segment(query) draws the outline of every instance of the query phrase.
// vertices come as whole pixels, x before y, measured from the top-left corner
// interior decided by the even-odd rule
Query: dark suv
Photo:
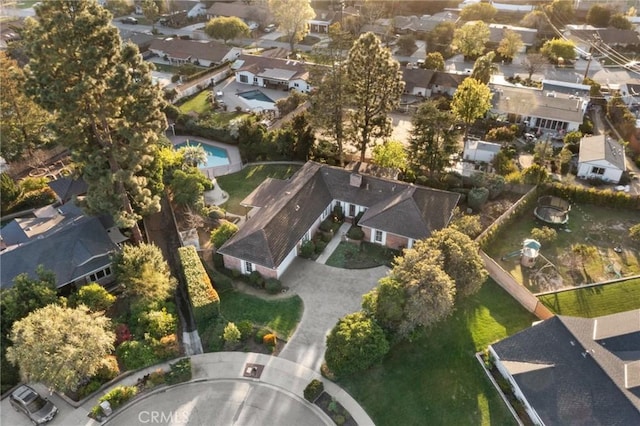
[[[14,391],[12,393],[10,397],[10,404],[18,411],[25,413],[29,418],[33,424],[38,425],[43,424],[53,419],[58,412],[58,410],[56,406],[46,398],[42,398],[35,390],[30,387],[25,385],[21,385]]]

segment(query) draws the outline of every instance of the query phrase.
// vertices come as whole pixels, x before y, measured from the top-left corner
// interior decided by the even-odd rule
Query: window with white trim
[[[95,282],[111,275],[111,271],[110,267],[106,267],[105,269],[97,271],[89,275],[89,281],[91,282]]]
[[[245,273],[249,274],[254,271],[254,266],[251,262],[245,261],[244,264]]]
[[[605,169],[600,167],[592,167],[591,173],[594,174],[600,175],[604,175],[605,171]]]
[[[375,230],[374,239],[374,241],[378,243],[382,243],[383,241],[383,232],[380,230]]]
[[[240,82],[243,83],[248,83],[248,76],[244,75],[240,75],[239,78]]]

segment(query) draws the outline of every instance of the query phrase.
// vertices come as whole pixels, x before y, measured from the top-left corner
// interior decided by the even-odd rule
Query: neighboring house
[[[542,91],[546,93],[567,94],[571,100],[571,96],[575,97],[585,98],[585,99],[590,97],[591,86],[583,84],[552,80],[542,79]]]
[[[312,33],[318,33],[327,34],[330,26],[333,22],[336,17],[336,13],[334,11],[322,10],[315,10],[315,17],[308,21],[309,27],[309,31]]]
[[[402,69],[403,79],[405,83],[404,93],[416,96],[429,97],[431,96],[431,82],[436,71],[419,68],[409,67],[408,66]]]
[[[472,162],[491,163],[496,155],[501,150],[501,144],[477,140],[469,139],[464,143],[463,158],[465,161]]]
[[[585,51],[588,51],[592,43],[601,43],[610,47],[636,47],[640,46],[640,35],[634,30],[626,30],[615,28],[595,28],[591,27],[587,28],[575,28],[565,31],[564,36],[575,43],[579,47]]]
[[[424,35],[434,30],[437,25],[443,22],[457,22],[458,18],[457,14],[451,11],[445,11],[433,15],[411,16],[396,16],[393,20],[393,26],[396,32],[400,34],[409,34]]]
[[[582,318],[563,316],[556,316],[489,346],[489,356],[502,376],[509,382],[516,396],[522,403],[533,424],[544,425],[578,424],[583,425],[640,425],[640,309],[594,318]]]
[[[87,183],[81,178],[77,179],[73,179],[69,177],[64,177],[51,181],[47,184],[54,192],[59,203],[64,204],[73,200],[74,197],[86,194],[88,187]]]
[[[170,38],[165,40],[157,39],[152,41],[149,50],[161,57],[166,57],[168,61],[174,64],[194,63],[206,67],[218,65],[227,62],[232,62],[242,53],[242,49],[237,47],[229,46],[213,41],[204,41],[184,40],[176,38]]]
[[[580,149],[578,157],[578,169],[577,176],[584,179],[595,178],[608,182],[617,184],[626,168],[624,149],[620,143],[605,135],[596,135],[598,136],[585,137],[580,140]]]
[[[15,277],[23,273],[35,278],[37,269],[41,265],[47,270],[55,274],[57,287],[60,292],[67,293],[73,288],[92,282],[107,284],[113,282],[113,272],[111,268],[111,255],[120,248],[118,244],[126,240],[121,234],[110,219],[84,216],[71,202],[58,208],[47,207],[36,212],[36,218],[16,219],[1,230],[3,249],[0,253],[0,288],[11,288]]]
[[[206,12],[208,19],[219,17],[237,17],[243,20],[248,25],[251,30],[257,29],[259,26],[263,26],[270,21],[271,17],[269,9],[260,4],[247,4],[247,2],[241,1],[236,2],[214,2],[212,6]]]
[[[307,81],[309,77],[309,72],[306,65],[303,61],[250,55],[240,55],[232,66],[236,74],[236,81],[240,83],[273,89],[295,90],[300,92],[307,93],[311,91],[312,87]]]
[[[430,83],[431,94],[445,94],[449,96],[453,96],[458,87],[468,75],[454,73],[450,73],[442,71],[435,71]]]
[[[535,6],[527,4],[521,4],[499,3],[490,0],[491,5],[496,8],[500,12],[510,13],[513,14],[519,14],[523,15],[534,10]],[[472,4],[480,3],[480,0],[464,0],[462,3],[458,4],[458,9],[461,9]],[[531,3],[535,2],[532,0]]]
[[[613,12],[626,12],[629,6],[629,2],[626,0],[573,0],[575,10],[581,14],[586,14],[591,7],[595,5],[603,6],[609,8]]]
[[[502,24],[489,24],[490,36],[489,42],[497,46],[501,42],[504,37],[505,30],[510,30],[520,35],[523,44],[518,53],[524,53],[526,49],[532,46],[536,43],[537,35],[538,31],[535,29]]]
[[[415,241],[429,237],[431,233],[448,225],[461,194],[412,185],[402,182],[367,176],[340,168],[332,167],[313,162],[308,162],[287,181],[267,180],[242,202],[245,206],[259,208],[232,238],[217,250],[223,257],[225,267],[247,274],[257,270],[262,276],[280,278],[295,258],[302,243],[311,239],[323,220],[330,216],[335,206],[341,206],[347,220],[351,221],[362,212],[359,224],[364,232],[364,240],[398,249],[412,247]]]
[[[590,99],[586,97],[579,97],[556,92],[530,88],[490,84],[493,93],[491,114],[500,119],[515,123],[521,123],[530,128],[540,131],[554,131],[562,134],[572,131],[577,130],[582,123]]]
[[[152,42],[156,38],[151,34],[146,34],[141,32],[131,31],[123,29],[120,29],[120,35],[123,41],[130,42],[136,45],[142,54],[148,54],[149,48]]]
[[[620,85],[620,92],[623,102],[629,107],[636,107],[640,106],[640,82],[628,82]]]

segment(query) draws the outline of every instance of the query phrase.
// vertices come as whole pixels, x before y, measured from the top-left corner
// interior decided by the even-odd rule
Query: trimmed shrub
[[[322,253],[325,249],[328,243],[322,240],[320,240],[315,243],[315,253],[318,254]]]
[[[177,325],[177,319],[175,315],[167,311],[166,307],[161,310],[152,310],[141,314],[138,320],[138,325],[136,330],[136,334],[143,338],[147,333],[151,338],[158,339],[170,334],[175,333]]]
[[[136,395],[138,391],[137,387],[133,386],[117,386],[103,396],[99,398],[99,402],[109,401],[112,409],[116,409],[132,398]]]
[[[533,228],[531,231],[531,237],[536,240],[540,242],[541,244],[553,242],[557,237],[557,233],[555,229],[545,226],[541,228]]]
[[[334,220],[340,222],[344,221],[344,213],[342,208],[340,204],[339,204],[335,206],[334,207],[332,211],[332,212]]]
[[[324,232],[330,232],[332,228],[331,223],[329,218],[327,218],[320,223],[319,229]]]
[[[261,274],[257,271],[252,271],[249,275],[249,282],[254,286],[259,288],[263,288],[265,283],[265,281]]]
[[[281,281],[275,278],[268,278],[265,282],[265,288],[267,292],[271,294],[276,294],[282,291],[282,285]]]
[[[159,362],[153,347],[147,341],[125,341],[116,350],[116,355],[126,370],[135,370],[153,365]]]
[[[364,237],[364,232],[360,227],[356,226],[352,226],[347,233],[347,237],[350,239],[357,240],[362,240]]]
[[[116,357],[112,355],[109,355],[101,360],[101,364],[96,373],[95,378],[102,382],[105,382],[111,380],[116,377],[120,374],[120,370],[118,365],[118,361]]]
[[[98,390],[101,386],[103,382],[97,379],[92,379],[85,385],[78,389],[77,394],[78,400],[80,400],[90,395]]]
[[[82,304],[88,307],[90,311],[94,312],[103,311],[109,308],[115,301],[116,297],[108,292],[103,286],[97,283],[92,283],[82,287],[75,293],[69,297],[71,305],[76,307]]]
[[[320,240],[323,242],[328,243],[332,240],[333,236],[334,235],[330,232],[319,232]]]
[[[219,308],[220,300],[217,292],[213,287],[209,277],[201,262],[196,250],[194,246],[180,247],[178,252],[184,275],[190,300],[193,307],[196,323],[201,324],[210,322],[216,318],[219,314]]]
[[[321,395],[324,390],[324,386],[323,382],[317,379],[313,379],[304,389],[303,394],[305,399],[312,403]]]
[[[303,242],[300,248],[300,256],[304,258],[311,259],[315,252],[315,245],[313,241],[309,240],[308,240],[304,242]]]
[[[174,384],[183,382],[191,380],[192,376],[191,363],[190,358],[185,358],[180,360],[175,363],[170,364],[170,369],[169,373],[165,374],[165,380],[167,384]]]
[[[228,240],[234,235],[238,232],[238,227],[234,223],[227,221],[221,221],[220,225],[211,232],[211,243],[218,249]]]
[[[246,339],[252,334],[253,330],[253,324],[251,321],[247,320],[241,320],[237,325],[238,330],[239,330],[241,335],[240,339],[244,340],[245,339]]]
[[[255,335],[255,341],[258,343],[263,343],[263,339],[266,335],[271,333],[271,330],[267,328],[262,328],[258,330]]]
[[[232,322],[228,322],[225,328],[223,333],[223,337],[226,342],[230,344],[234,344],[238,342],[241,337],[241,333],[237,326]]]
[[[271,333],[267,334],[263,337],[263,344],[265,344],[267,346],[271,346],[271,347],[275,346],[277,342],[277,338],[275,334]]]
[[[180,347],[178,341],[176,333],[165,336],[158,340],[152,338],[152,346],[155,354],[159,361],[163,360],[172,359],[176,357],[180,354]]]
[[[479,211],[482,207],[488,200],[490,191],[486,188],[474,188],[469,192],[467,200],[469,207],[475,211]]]
[[[159,385],[165,383],[165,373],[162,369],[158,369],[151,373],[150,374],[147,383],[149,387],[154,387]]]

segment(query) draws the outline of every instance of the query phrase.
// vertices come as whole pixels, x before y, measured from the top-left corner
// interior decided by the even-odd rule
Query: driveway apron
[[[346,315],[360,310],[363,295],[375,287],[379,279],[387,274],[388,268],[383,266],[369,269],[354,270],[335,268],[297,257],[287,270],[282,279],[283,284],[288,287],[290,292],[298,294],[303,301],[304,307],[303,315],[296,331],[279,356],[302,365],[314,371],[318,371],[324,359],[324,354],[326,347],[326,336],[335,325],[338,319]]]

